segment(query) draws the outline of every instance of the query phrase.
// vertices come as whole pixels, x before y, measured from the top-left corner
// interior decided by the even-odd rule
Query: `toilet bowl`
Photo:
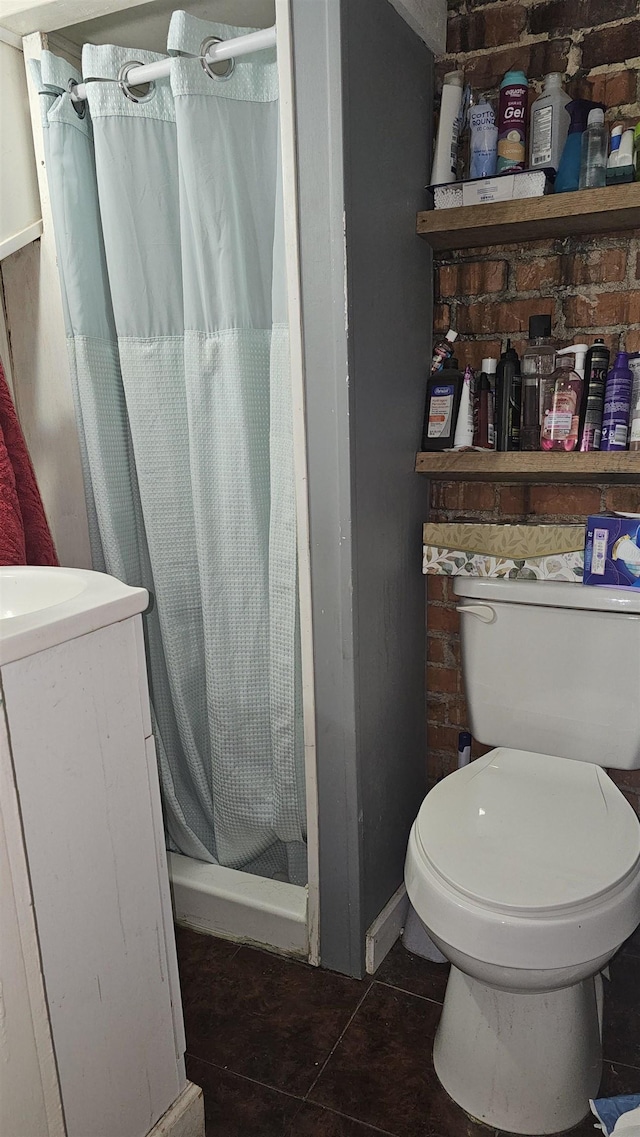
[[[640,765],[640,597],[606,589],[460,579],[456,592],[470,599],[462,618],[463,674],[473,730],[479,700],[484,742],[506,743],[440,781],[426,798],[410,834],[405,871],[408,896],[430,935],[452,966],[434,1049],[435,1072],[451,1097],[475,1119],[515,1134],[552,1134],[575,1126],[588,1113],[588,1098],[597,1095],[601,1074],[602,968],[640,922],[640,821],[602,766]],[[579,660],[580,629],[597,658],[593,684],[586,659]],[[626,702],[615,685],[620,673],[635,691],[634,701]],[[540,751],[553,735],[562,753]],[[528,746],[532,749],[513,748],[516,735]]]

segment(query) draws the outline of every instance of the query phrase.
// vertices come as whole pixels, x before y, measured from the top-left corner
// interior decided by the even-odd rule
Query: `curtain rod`
[[[239,37],[217,43],[208,49],[202,60],[210,65],[235,57],[267,49],[276,46],[276,29],[274,25]],[[170,74],[172,59],[169,57],[150,64],[132,68],[127,71],[126,80],[128,87],[145,84],[166,77]],[[86,99],[87,89],[86,82],[72,87],[71,96],[73,102],[81,102]]]

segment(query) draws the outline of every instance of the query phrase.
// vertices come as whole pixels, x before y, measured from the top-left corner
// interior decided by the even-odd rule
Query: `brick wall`
[[[529,315],[549,312],[553,322],[553,334],[562,345],[602,335],[610,349],[640,350],[640,230],[593,239],[571,238],[532,242],[523,248],[508,244],[437,256],[435,263],[436,292],[435,334],[454,328],[461,334],[457,354],[461,364],[479,365],[483,356],[497,355],[509,335],[520,354],[526,341]],[[609,108],[605,119],[633,125],[640,116],[640,20],[637,0],[529,0],[522,3],[450,0],[448,54],[436,63],[439,80],[446,71],[462,67],[475,89],[492,95],[507,68],[522,67],[539,92],[547,71],[565,72],[567,92],[603,101]],[[430,520],[582,522],[586,515],[605,507],[640,512],[640,485],[509,485],[431,482]],[[427,688],[428,769],[430,784],[455,768],[458,730],[468,727],[460,667],[459,629],[450,580],[433,576],[428,579]],[[640,813],[640,773],[612,775]]]

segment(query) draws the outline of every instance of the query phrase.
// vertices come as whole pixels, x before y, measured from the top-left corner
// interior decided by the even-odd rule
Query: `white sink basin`
[[[3,568],[0,574],[0,620],[10,619],[53,606],[77,596],[87,587],[85,581],[74,572],[63,569],[53,569],[43,572],[31,567],[23,568]]]
[[[108,575],[81,569],[42,567],[12,567],[0,567],[0,666],[54,646],[145,610],[148,605],[148,592],[142,588],[133,588]]]

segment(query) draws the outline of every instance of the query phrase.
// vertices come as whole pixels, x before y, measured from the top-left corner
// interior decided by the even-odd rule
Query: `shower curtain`
[[[155,734],[169,848],[202,860],[303,884],[306,866],[292,426],[283,244],[276,63],[274,51],[246,56],[209,74],[200,61],[212,39],[238,36],[249,30],[213,24],[176,11],[169,28],[170,79],[137,91],[119,82],[129,67],[162,58],[147,51],[86,45],[81,56],[87,103],[74,105],[68,90],[82,79],[67,62],[46,51],[32,72],[41,96],[46,154],[95,568],[149,589],[155,600],[145,624]]]

